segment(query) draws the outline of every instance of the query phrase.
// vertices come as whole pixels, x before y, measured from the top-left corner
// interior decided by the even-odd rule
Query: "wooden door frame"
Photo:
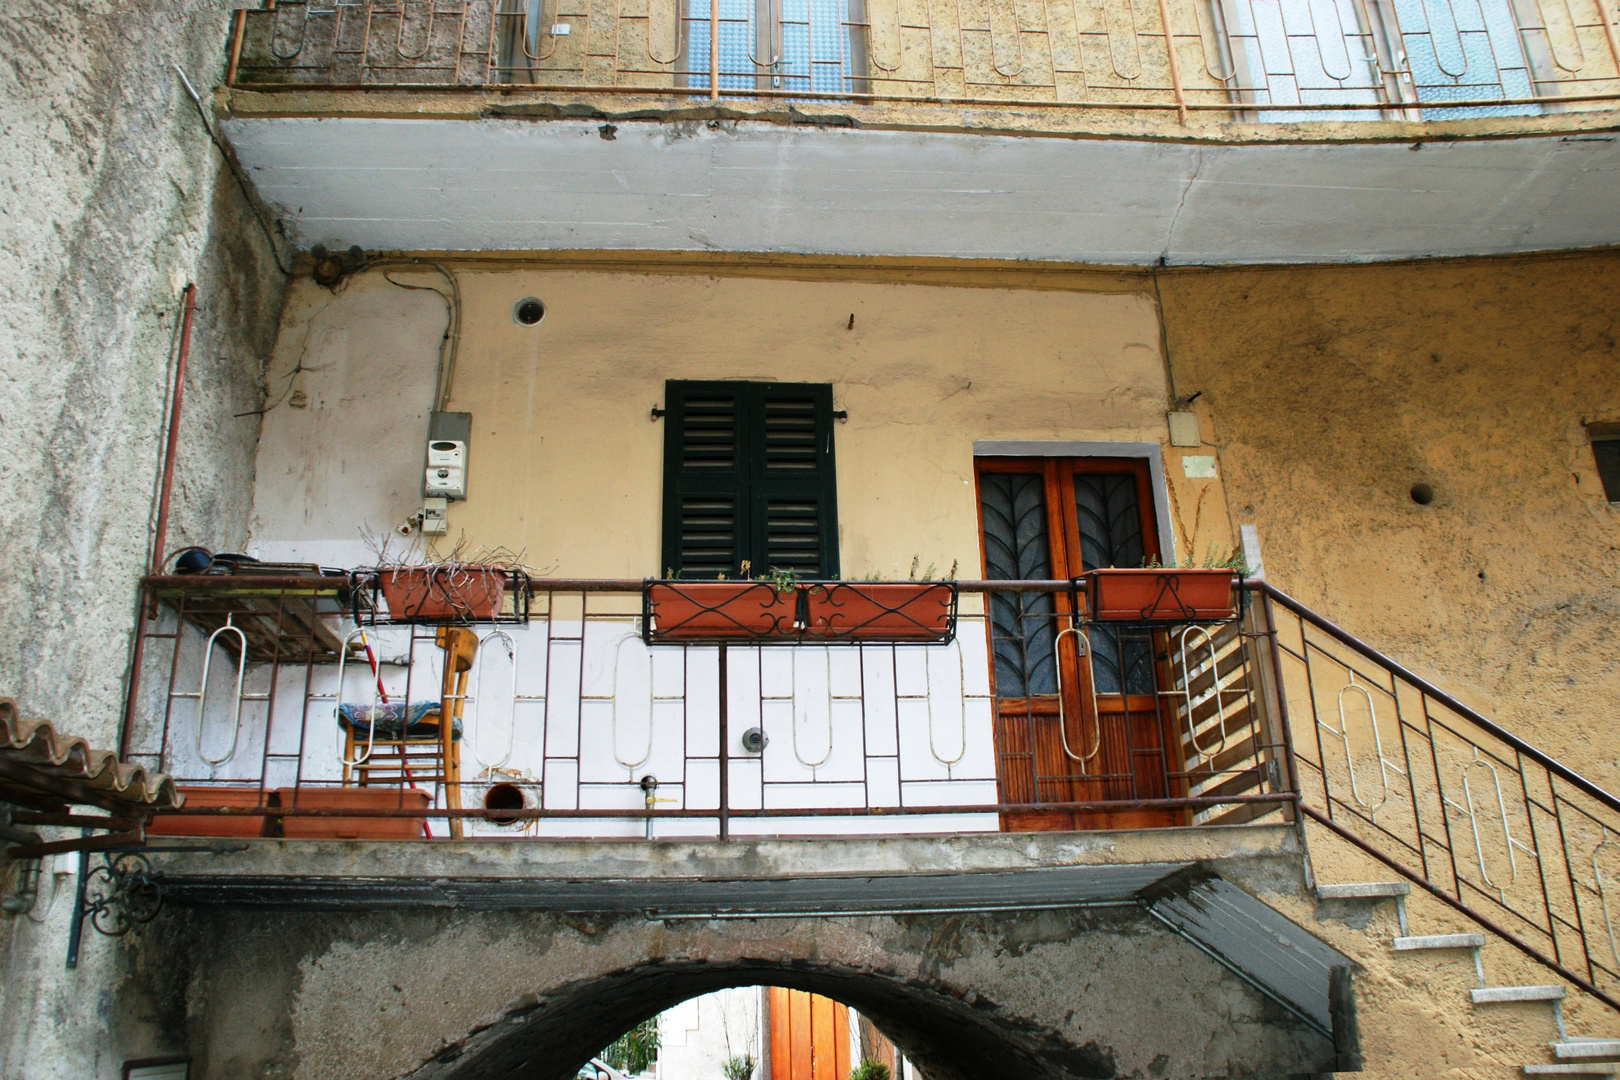
[[[1161,558],[1157,494],[1149,461],[1139,455],[1114,457],[1100,454],[1080,457],[987,455],[974,457],[976,516],[980,545],[981,576],[988,577],[984,524],[982,478],[986,473],[1042,476],[1050,575],[1055,579],[1080,577],[1088,568],[1084,567],[1073,481],[1076,475],[1129,473],[1135,480],[1144,561]],[[1090,680],[1073,644],[1058,641],[1053,664],[1076,675],[1065,684],[1060,714],[1057,697],[995,698],[995,653],[989,616],[990,598],[986,597],[987,664],[995,730],[998,797],[1007,802],[1003,779],[1002,708],[1028,721],[1031,798],[1042,802],[1034,717],[1069,714],[1097,717],[1097,739],[1101,739],[1104,716],[1115,717],[1130,726],[1136,717],[1151,712],[1156,718],[1164,795],[1173,797],[1186,782],[1178,782],[1173,757],[1177,751],[1172,719],[1162,706],[1161,695],[1106,695],[1108,702],[1091,702]],[[1001,814],[1002,831],[1149,827],[1182,824],[1187,816],[1183,811],[1135,810],[1112,812],[1031,811]],[[1086,793],[1100,783],[1071,776],[1060,778],[1068,797],[1051,801],[1092,801]],[[1066,590],[1053,593],[1054,627],[1061,629],[1074,609],[1074,599]],[[1134,741],[1127,732],[1126,774],[1133,789],[1139,784]],[[1154,663],[1155,687],[1164,686],[1168,673]],[[1154,652],[1162,652],[1168,643],[1155,633]],[[1090,664],[1089,649],[1083,664]]]

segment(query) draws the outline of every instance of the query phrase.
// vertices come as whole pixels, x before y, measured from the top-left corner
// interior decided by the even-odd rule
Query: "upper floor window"
[[[835,94],[868,91],[865,0],[681,0],[683,11],[680,56],[675,68],[688,88],[710,86],[710,2],[718,3],[719,31],[719,84],[722,89],[790,91]]]
[[[805,578],[835,578],[839,573],[831,387],[824,384],[670,381],[666,385],[662,568],[666,575],[688,578],[759,577],[773,570],[790,570]]]

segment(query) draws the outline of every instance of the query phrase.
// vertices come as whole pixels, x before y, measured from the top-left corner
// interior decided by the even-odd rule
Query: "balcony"
[[[1610,110],[1620,98],[1620,40],[1603,0],[1575,0],[1554,5],[1471,0],[1436,8],[1395,0],[1106,0],[1069,4],[1014,3],[1010,0],[925,5],[893,0],[816,0],[758,6],[737,0],[630,0],[603,4],[470,0],[319,2],[285,0],[237,15],[229,83],[242,90],[444,90],[662,100],[668,109],[703,101],[804,110],[813,120],[815,103],[861,106],[875,118],[929,105],[1111,114],[1119,118],[1173,114],[1181,120],[1276,123],[1526,117]]]
[[[755,860],[799,859],[773,837],[843,838],[821,855],[885,875],[887,904],[920,903],[906,874],[980,858],[980,869],[1063,867],[1072,901],[1198,860],[1295,856],[1307,833],[1332,837],[1403,877],[1605,1003],[1620,1009],[1620,961],[1613,946],[1620,801],[1265,583],[1244,583],[1227,617],[1163,596],[1122,620],[1093,580],[961,582],[906,587],[951,594],[945,619],[888,598],[878,635],[863,623],[815,643],[816,616],[681,636],[682,623],[645,582],[511,579],[516,591],[475,628],[376,602],[364,574],[147,578],[124,744],[130,762],[171,771],[189,799],[182,811],[157,816],[149,832],[174,870],[173,893],[192,902],[367,904],[386,894],[510,903],[537,872],[601,858],[605,901],[637,910],[675,903],[686,915],[758,902],[705,884],[697,897],[666,895],[657,880],[709,859],[705,880],[752,880]],[[459,779],[395,760],[337,718],[385,699],[461,713]],[[1051,633],[1056,693],[1011,700],[990,690],[1016,680],[1010,625]],[[366,858],[379,875],[352,879],[356,849],[315,842],[390,837],[421,855]],[[1150,694],[1106,672],[1133,653],[1154,675]],[[871,881],[857,897],[809,892],[794,902],[830,906],[871,901]],[[775,590],[876,592],[873,583],[817,583]],[[1068,837],[1009,845],[1007,832],[1069,830]],[[478,648],[461,661],[446,628],[474,635]],[[895,612],[939,634],[896,634]],[[947,850],[924,839],[983,837]],[[221,845],[207,837],[261,838],[257,844]]]
[[[1111,695],[1071,679],[1053,696],[1012,701],[992,697],[987,611],[1011,612],[1054,645],[1066,664],[1081,633],[1055,605],[1007,606],[1019,596],[1074,590],[1059,582],[831,583],[796,587],[828,598],[834,617],[745,614],[779,594],[769,583],[746,585],[738,601],[709,600],[703,584],[535,580],[517,588],[517,603],[474,630],[371,602],[355,574],[327,577],[168,577],[148,579],[139,677],[131,691],[125,755],[174,776],[194,808],[158,827],[216,834],[420,838],[721,838],[750,835],[967,833],[1009,829],[1275,822],[1289,799],[1277,763],[1280,743],[1258,702],[1251,614],[1195,624],[1086,624],[1097,649],[1136,654],[1159,670],[1160,691]],[[403,747],[388,743],[387,717],[460,715],[447,747],[436,730]],[[333,808],[342,796],[371,798],[356,812]],[[866,613],[847,628],[837,622],[859,604]],[[463,660],[445,634],[467,635]],[[383,833],[359,828],[373,817]]]
[[[1547,6],[1466,0],[1467,12],[1385,0],[1104,0],[1095,4],[919,4],[882,0],[751,6],[736,0],[569,5],[510,12],[491,1],[410,3],[288,3],[239,13],[216,109],[237,155],[298,246],[414,252],[705,251],[876,257],[1027,260],[1120,265],[1337,261],[1545,251],[1620,243],[1610,175],[1620,150],[1609,134],[1620,93],[1614,23],[1590,0]]]

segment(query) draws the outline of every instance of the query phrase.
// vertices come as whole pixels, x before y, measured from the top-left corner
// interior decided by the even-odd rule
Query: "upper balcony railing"
[[[227,82],[251,91],[301,88],[523,91],[686,99],[785,99],[904,107],[912,103],[1138,112],[1143,110],[1264,122],[1373,119],[1436,120],[1611,109],[1620,101],[1620,39],[1609,0],[716,0],[267,0],[263,9],[237,11]]]

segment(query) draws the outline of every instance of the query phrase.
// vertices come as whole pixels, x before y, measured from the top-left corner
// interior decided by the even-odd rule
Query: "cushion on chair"
[[[358,739],[367,737],[369,728],[375,724],[375,736],[382,738],[432,738],[438,735],[438,719],[441,704],[437,701],[421,701],[410,704],[408,712],[403,702],[368,704],[349,703],[338,706],[338,720],[340,725],[353,729]],[[462,734],[462,724],[459,718],[452,721],[452,739],[459,739]],[[425,722],[430,716],[432,722]]]

